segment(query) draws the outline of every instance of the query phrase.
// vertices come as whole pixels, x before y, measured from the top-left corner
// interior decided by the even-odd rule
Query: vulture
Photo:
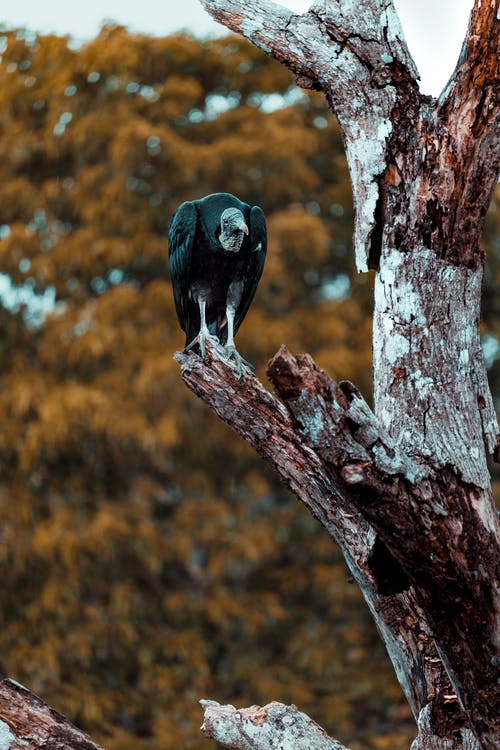
[[[228,359],[236,363],[241,377],[243,365],[253,367],[235,350],[234,337],[248,310],[263,270],[267,247],[266,217],[260,207],[248,205],[229,193],[213,193],[201,199],[182,203],[173,215],[169,230],[169,261],[175,304],[180,326],[186,334],[185,351],[197,349],[204,360],[207,339],[224,344]]]

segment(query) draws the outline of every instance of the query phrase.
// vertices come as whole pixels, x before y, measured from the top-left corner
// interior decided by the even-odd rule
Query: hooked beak
[[[248,236],[249,234],[249,230],[246,224],[243,220],[241,220],[236,224],[237,228],[241,231],[243,231],[244,234]]]

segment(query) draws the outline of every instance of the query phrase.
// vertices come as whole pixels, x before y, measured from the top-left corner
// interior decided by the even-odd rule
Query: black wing
[[[188,296],[193,245],[197,226],[197,211],[195,205],[191,202],[183,202],[173,216],[170,224],[168,241],[170,272],[176,309],[181,328],[186,331],[189,324],[188,317]]]
[[[263,270],[267,249],[267,230],[265,216],[261,208],[257,206],[253,206],[250,212],[249,233],[250,249],[250,257],[246,272],[243,292],[240,304],[235,314],[234,331],[236,332],[241,324],[248,310],[253,298]]]

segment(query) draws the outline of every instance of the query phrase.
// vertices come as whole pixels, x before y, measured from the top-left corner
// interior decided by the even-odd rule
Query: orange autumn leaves
[[[371,293],[368,278],[354,275],[351,249],[352,209],[346,164],[337,127],[320,96],[299,91],[286,71],[238,38],[202,42],[183,35],[154,40],[108,25],[95,40],[76,50],[65,39],[10,32],[0,38],[0,269],[18,287],[37,295],[51,289],[56,301],[45,321],[30,319],[29,301],[17,307],[11,299],[0,310],[0,565],[0,671],[26,684],[88,731],[109,750],[201,750],[199,698],[247,704],[275,699],[296,703],[352,748],[383,748],[377,736],[391,737],[392,747],[407,746],[412,729],[404,701],[356,587],[349,584],[340,554],[325,534],[248,449],[182,386],[173,353],[182,343],[167,274],[166,236],[170,217],[180,201],[224,189],[265,208],[269,229],[269,258],[254,302],[238,336],[238,347],[264,377],[266,361],[284,341],[294,351],[310,351],[321,365],[369,390]]]

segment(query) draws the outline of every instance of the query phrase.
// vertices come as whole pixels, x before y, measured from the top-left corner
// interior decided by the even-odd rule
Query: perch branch
[[[62,715],[51,708],[39,698],[23,686],[9,679],[5,679],[0,682],[0,750],[47,750],[51,748],[59,750],[103,750],[100,746],[91,741],[89,737],[73,725]]]
[[[255,706],[241,709],[237,709],[231,705],[221,705],[217,702],[201,700],[201,704],[204,709],[204,719],[201,730],[209,738],[215,740],[227,747],[240,750],[272,750],[277,747],[286,750],[349,750],[345,746],[333,739],[314,721],[295,707],[273,702],[263,707]]]
[[[343,492],[326,469],[316,450],[321,427],[329,417],[326,412],[332,403],[323,397],[324,414],[315,414],[307,404],[307,388],[297,402],[303,404],[303,418],[309,408],[308,432],[301,429],[288,403],[294,394],[293,375],[287,380],[283,365],[279,376],[279,357],[288,357],[283,347],[274,360],[275,373],[288,409],[255,378],[246,374],[239,380],[237,372],[225,361],[222,347],[208,347],[205,363],[197,355],[176,353],[176,359],[181,365],[183,378],[188,387],[214,410],[218,416],[242,436],[279,475],[283,482],[294,492],[343,550],[349,568],[357,581],[374,616],[395,667],[398,678],[416,719],[424,706],[431,702],[436,716],[441,715],[444,721],[460,724],[463,718],[457,704],[452,712],[444,696],[453,692],[434,644],[432,628],[419,604],[414,590],[400,566],[370,525],[349,499],[349,485],[340,476],[338,480],[348,492]],[[349,467],[354,460],[363,462],[366,457],[364,450],[347,431],[344,442],[355,452],[346,462]],[[401,456],[398,463],[391,463],[394,470],[401,466],[414,473],[422,470],[418,467],[407,464]],[[368,423],[364,431],[368,438],[372,429]],[[379,460],[383,466],[385,456],[380,449]],[[338,387],[325,384],[326,390]],[[370,414],[367,418],[370,424],[374,416]],[[306,357],[305,361],[313,365],[312,360]],[[338,397],[347,403],[345,396]]]
[[[237,372],[225,362],[220,346],[210,350],[205,363],[195,355],[175,355],[182,366],[182,376],[188,386],[260,453],[337,541],[376,618],[412,708],[429,703],[429,694],[412,695],[407,683],[412,682],[404,673],[415,657],[421,674],[421,647],[413,657],[411,621],[428,628],[429,638],[434,638],[458,702],[478,735],[491,741],[496,709],[485,707],[485,696],[495,682],[493,645],[497,614],[489,571],[498,563],[498,552],[495,539],[496,522],[493,514],[485,521],[491,525],[486,534],[474,510],[475,488],[461,483],[451,470],[442,469],[435,474],[399,453],[353,385],[333,382],[308,356],[293,357],[283,346],[270,363],[269,373],[287,408],[251,375],[238,379]],[[476,632],[479,637],[464,645],[463,631]],[[403,616],[398,627],[395,623],[395,609]],[[462,719],[458,705],[454,719],[459,725]],[[433,625],[428,624],[423,612],[430,612]],[[433,659],[430,646],[423,659]],[[403,665],[403,678],[399,675],[398,662]],[[412,597],[420,604],[416,611]]]

